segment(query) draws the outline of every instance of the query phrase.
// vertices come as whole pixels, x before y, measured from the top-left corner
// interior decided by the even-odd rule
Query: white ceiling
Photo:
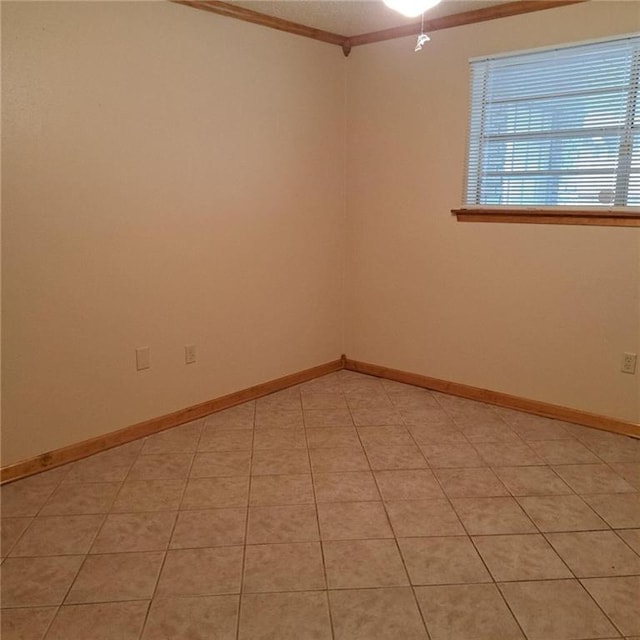
[[[385,6],[381,0],[233,0],[232,4],[311,27],[346,36],[353,36],[417,22],[418,18],[406,18]],[[425,13],[425,20],[487,7],[503,4],[508,0],[443,0],[440,4]]]

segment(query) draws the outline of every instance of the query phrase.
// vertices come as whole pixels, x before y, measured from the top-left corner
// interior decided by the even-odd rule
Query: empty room
[[[640,3],[630,0],[506,0],[1,1],[2,35],[2,321],[0,636],[10,640],[640,640],[640,150]]]

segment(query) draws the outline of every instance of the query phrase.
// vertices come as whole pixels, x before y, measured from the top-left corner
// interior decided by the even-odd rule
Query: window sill
[[[582,225],[601,226],[640,227],[640,215],[637,211],[629,212],[623,211],[579,209],[571,208],[561,209],[548,209],[488,208],[475,207],[468,209],[462,208],[450,210],[460,222],[484,222],[542,224]]]

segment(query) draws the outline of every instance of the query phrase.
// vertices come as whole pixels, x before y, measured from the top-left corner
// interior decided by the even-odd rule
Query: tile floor
[[[560,640],[640,638],[640,441],[352,373],[342,371],[2,488],[2,640],[378,640]]]

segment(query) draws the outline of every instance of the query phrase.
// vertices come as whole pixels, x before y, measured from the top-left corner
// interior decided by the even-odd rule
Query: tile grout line
[[[319,540],[318,544],[320,549],[325,587],[324,591],[329,619],[330,630],[332,640],[335,638],[335,632],[331,607],[329,596],[329,587],[323,541],[322,531],[320,525],[317,497],[315,487],[314,477],[309,446],[306,424],[304,406],[301,392],[300,397],[305,442],[307,446],[306,450],[312,489],[314,500],[314,507]]]
[[[251,436],[251,450],[249,464],[249,473],[247,495],[245,523],[240,580],[238,600],[237,616],[235,632],[235,639],[239,640],[241,617],[244,592],[244,579],[248,541],[248,533],[250,512],[253,463],[255,436],[257,413],[257,400],[253,400],[253,414]]]
[[[564,560],[555,550],[548,540],[548,534],[557,532],[543,532],[540,528],[532,519],[523,507],[522,507],[518,498],[529,497],[527,496],[516,496],[514,491],[505,487],[510,496],[519,507],[527,519],[531,521],[534,528],[537,533],[523,534],[504,534],[500,533],[492,534],[486,534],[486,538],[492,535],[498,536],[533,535],[540,535],[547,545],[549,545],[553,552],[561,561],[566,566],[569,573],[574,578],[540,579],[532,582],[541,582],[555,580],[570,580],[579,584],[582,591],[587,594],[589,600],[594,602],[598,610],[600,610],[606,619],[617,629],[617,626],[602,609],[595,599],[586,589],[583,584],[583,579],[577,577],[575,573],[566,564]],[[90,550],[95,546],[95,541],[104,527],[106,520],[111,514],[111,510],[121,492],[126,481],[129,477],[131,471],[135,464],[135,462],[143,456],[143,451],[141,448],[136,454],[135,460],[130,465],[124,479],[119,482],[119,486],[114,498],[111,502],[111,507],[105,512],[100,514],[103,518],[102,522],[89,547],[89,551],[84,554],[83,561],[71,582],[71,585],[63,599],[62,604],[56,607],[56,612],[50,622],[46,633],[48,633],[57,616],[77,579],[85,562],[90,554]],[[246,553],[247,543],[250,493],[252,477],[251,471],[253,456],[253,448],[255,436],[256,405],[254,400],[254,427],[252,430],[252,437],[251,460],[249,474],[249,492],[247,508],[247,515],[245,523],[245,540],[243,558],[243,562],[241,572],[241,583],[239,599],[238,616],[238,620],[236,626],[236,636],[239,636],[240,614],[240,610],[242,598],[242,587],[244,576],[244,566]],[[184,497],[192,468],[194,464],[198,446],[196,446],[196,452],[192,453],[191,463],[185,483],[182,489],[181,500],[172,529],[170,533],[169,542],[165,550],[163,562],[160,568],[156,582],[152,599],[155,598],[157,589],[172,537],[173,537],[179,516],[181,503]],[[508,609],[518,625],[520,626],[516,617],[499,587],[497,585],[505,583],[520,582],[523,580],[497,582],[488,568],[473,539],[464,523],[460,522],[461,526],[465,533],[465,537],[470,540],[474,546],[475,552],[479,556],[493,583],[501,594],[502,597],[505,602]],[[15,548],[19,541],[31,527],[37,518],[49,517],[50,516],[41,516],[41,512],[46,506],[62,485],[66,483],[63,477],[56,485],[52,485],[53,489],[42,505],[36,512],[36,516],[31,516],[31,520],[28,525],[22,533],[14,542],[11,548],[11,552]],[[358,428],[353,425],[353,415],[351,411],[351,407],[347,402],[347,409],[351,417],[352,425],[357,435],[361,449],[364,454],[369,466],[369,472],[373,476],[376,487],[380,493],[379,486],[375,474],[371,468],[371,462],[362,442]],[[427,458],[427,469],[429,469],[441,489],[443,496],[446,500],[458,519],[460,521],[456,511],[448,494],[444,489],[442,483],[435,472],[436,468],[432,467]],[[596,529],[593,531],[613,531],[616,535],[616,540],[622,540],[625,546],[630,548],[635,555],[639,555],[621,536],[619,532],[608,521],[601,518],[606,526],[606,529]],[[545,460],[543,465],[505,465],[515,467],[537,467],[546,469],[551,471],[556,478],[562,479],[554,468]],[[617,476],[621,475],[611,467],[611,463],[607,462],[594,451],[591,451],[600,462],[588,463],[566,463],[569,464],[593,464],[591,465],[601,464],[612,471]],[[317,497],[315,489],[314,474],[310,468],[312,485],[318,530],[320,534],[320,524]],[[600,517],[590,505],[586,501],[583,494],[579,494],[572,486],[568,486],[570,493],[566,495],[578,497],[583,504],[590,510]],[[403,421],[403,428],[407,429],[414,443],[415,442],[423,456],[422,450],[416,440],[414,435],[407,427],[404,416],[401,410],[391,400],[391,405],[399,411]],[[399,539],[391,527],[396,546],[405,570],[405,573],[408,577],[408,573],[405,561],[399,546]],[[325,583],[327,586],[325,590],[326,596],[328,599],[328,585],[326,573],[326,567],[322,542],[322,536],[320,535],[320,546],[322,554],[323,568],[325,579]],[[305,435],[307,455],[308,462],[310,462],[311,455],[306,425],[304,421],[304,406],[303,408],[303,427]],[[390,520],[386,505],[381,495],[378,500],[364,501],[361,502],[376,502],[382,501],[388,525]],[[147,611],[140,633],[143,633],[150,611],[150,606],[147,606]],[[590,452],[591,449],[585,445],[582,441],[570,434],[572,438],[571,442],[575,441],[586,447]],[[516,432],[519,438],[521,438],[526,446],[537,453],[533,447]],[[200,426],[200,433],[198,439],[199,443],[204,431],[203,421]],[[331,628],[334,634],[333,623],[331,617],[331,606],[328,602]],[[415,591],[415,586],[411,585],[411,581],[409,581],[415,599],[417,604],[417,597]],[[44,605],[27,605],[27,607],[22,606],[14,608],[29,608],[42,606]],[[463,433],[465,439],[473,449],[477,449],[475,445],[469,441]],[[488,465],[484,468],[490,469],[495,475],[495,467]],[[505,422],[510,429],[512,425],[507,422],[506,418],[499,417]],[[424,622],[424,618],[418,602],[418,610]],[[620,576],[600,576],[604,578],[615,578]],[[458,424],[452,416],[452,421],[456,428]],[[383,387],[388,398],[390,398],[387,389]],[[66,554],[67,557],[75,555],[83,555],[81,554]],[[431,536],[409,536],[412,537],[433,537]],[[481,534],[475,537],[485,537],[485,534]],[[443,406],[443,411],[448,415],[447,410]],[[463,469],[468,469],[474,467],[459,467]],[[386,587],[372,587],[373,589],[378,588],[382,589]],[[289,474],[271,474],[274,475],[291,475]],[[83,482],[79,484],[91,484],[88,482]],[[357,470],[352,473],[362,473]],[[61,517],[55,514],[51,517]],[[348,472],[334,472],[337,473],[350,473]],[[93,515],[91,514],[77,514],[80,515]],[[232,546],[230,545],[216,545],[219,546]],[[92,554],[95,555],[108,555],[106,554]],[[48,557],[46,556],[32,556],[35,557]],[[300,400],[302,403],[302,395],[300,395]],[[608,495],[606,494],[593,494],[596,495]],[[475,584],[473,583],[460,583],[463,584]],[[564,466],[562,464],[554,466]],[[629,493],[622,495],[632,495]],[[570,533],[575,533],[575,531],[570,531]],[[344,395],[343,390],[340,394]],[[436,396],[436,402],[439,402]],[[318,590],[309,590],[313,592]],[[268,594],[273,592],[264,592]],[[86,603],[77,603],[81,605]],[[554,497],[555,493],[550,496]],[[136,600],[141,601],[138,597]],[[623,457],[621,452],[620,457]],[[635,494],[639,493],[636,490]],[[583,532],[583,529],[578,532]],[[360,502],[360,500],[355,501]]]
[[[95,542],[95,540],[104,526],[104,524],[117,497],[121,490],[125,480],[139,456],[140,452],[138,450],[136,457],[129,467],[124,479],[120,481],[118,489],[116,493],[103,514],[99,515],[104,515],[103,522],[87,552],[84,555],[83,559],[68,588],[55,614],[47,631],[47,636],[52,627],[67,599],[83,569],[89,557],[89,553]],[[63,482],[61,481],[59,486],[62,486]],[[73,469],[73,465],[69,472]],[[52,497],[51,495],[47,503]],[[42,508],[47,505],[45,504]]]
[[[570,573],[583,591],[596,606],[610,623],[614,626],[612,627],[618,630],[618,626],[614,624],[612,619],[604,611],[597,601],[591,595],[584,586],[573,570],[569,567],[563,558],[557,552],[545,534],[522,507],[516,497],[512,496],[516,501],[525,515],[526,515],[538,532],[560,560]],[[525,638],[529,638],[528,637],[507,600],[503,592],[498,585],[501,584],[496,581],[485,562],[471,535],[468,535],[478,555],[485,566],[497,589],[511,614],[521,630]],[[578,494],[575,491],[571,486],[567,485],[574,495],[581,499],[583,498]],[[550,469],[559,477],[558,475],[548,462],[545,466]],[[582,500],[588,508],[592,508],[583,500]],[[466,531],[467,529],[463,522],[462,524]],[[542,582],[549,580],[538,580]],[[519,582],[517,581],[507,581],[510,582]],[[507,536],[512,534],[503,534]],[[511,491],[507,486],[507,490]],[[529,580],[524,582],[530,582]],[[610,526],[609,530],[611,530]]]
[[[142,638],[149,619],[151,608],[153,604],[162,575],[166,561],[170,548],[171,543],[178,521],[180,513],[180,508],[185,495],[198,448],[204,429],[204,422],[206,418],[199,419],[200,424],[200,428],[198,436],[188,469],[185,478],[183,487],[178,505],[174,522],[171,528],[166,547],[164,551],[153,589],[142,625],[138,637]],[[142,447],[141,449],[138,458],[142,457]]]
[[[480,552],[463,520],[458,516],[460,522],[477,555],[480,559],[491,580],[493,585],[522,634],[523,638],[529,638],[523,627],[508,602],[504,594],[500,588],[493,574],[490,570],[484,558]],[[451,509],[458,515],[458,513],[441,483],[435,474],[436,480],[440,485],[442,491],[450,505]],[[531,520],[524,510],[520,507],[523,512],[536,529],[540,533],[536,525]],[[453,418],[455,425],[457,422]]]
[[[382,493],[374,473],[373,475],[381,497],[383,508],[393,535],[396,548],[402,563],[408,582],[408,586],[413,596],[413,601],[416,607],[417,611],[426,633],[426,637],[430,638],[429,628],[416,592],[416,585],[414,585],[399,543],[399,539],[393,527],[388,511],[386,503],[383,498]],[[399,411],[400,418],[403,422],[404,427],[412,440],[413,440],[424,459],[428,469],[431,470],[429,463],[422,451],[419,447],[412,433],[406,427],[403,414]],[[395,408],[395,406],[383,384],[383,388],[388,399]],[[432,470],[431,473],[435,476]]]

